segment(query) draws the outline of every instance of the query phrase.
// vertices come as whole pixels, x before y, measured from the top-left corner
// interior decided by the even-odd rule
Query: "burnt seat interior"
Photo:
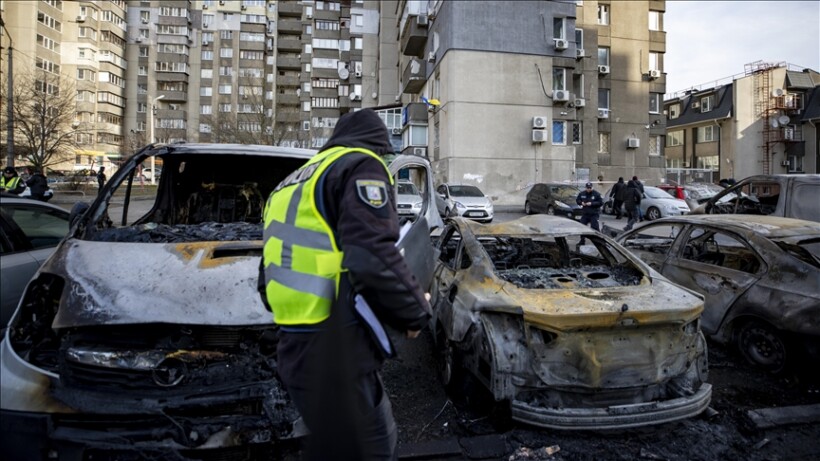
[[[251,155],[182,155],[178,154],[163,157],[163,170],[154,207],[147,215],[139,220],[137,224],[149,222],[172,225],[183,224],[194,225],[207,222],[226,223],[238,222],[261,223],[264,206],[268,196],[278,183],[304,163],[305,159]]]

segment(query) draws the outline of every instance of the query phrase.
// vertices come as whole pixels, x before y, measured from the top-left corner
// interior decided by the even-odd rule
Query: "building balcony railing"
[[[408,56],[419,56],[423,51],[427,40],[428,34],[427,23],[419,24],[420,17],[426,21],[427,16],[413,15],[407,20],[401,34],[401,46],[402,54]]]
[[[412,58],[407,64],[404,69],[401,82],[402,86],[402,93],[407,94],[417,94],[422,90],[427,80],[427,62],[417,58]]]
[[[276,76],[276,82],[277,86],[282,87],[300,87],[300,82],[299,77],[295,76]]]
[[[293,2],[286,1],[277,3],[278,9],[278,13],[280,17],[294,17],[301,18],[302,14],[302,10],[303,6],[298,2]]]
[[[187,101],[187,93],[182,91],[170,91],[159,90],[157,96],[162,95],[165,102],[174,101],[180,101],[184,102]]]
[[[156,118],[161,119],[187,119],[188,112],[184,110],[161,109],[157,109]]]
[[[301,69],[301,58],[278,57],[276,61],[276,67],[280,69],[286,69],[297,70]]]
[[[300,52],[302,48],[302,44],[300,40],[285,38],[280,38],[277,42],[277,49],[281,51]]]
[[[275,114],[275,119],[277,123],[295,123],[300,121],[300,115],[299,111],[290,109],[285,107],[283,111],[281,106],[277,106],[277,110]]]
[[[300,101],[298,95],[294,94],[276,94],[276,101],[278,105],[289,105],[298,106]]]
[[[277,29],[280,34],[302,34],[302,24],[300,20],[285,19],[277,22]]]

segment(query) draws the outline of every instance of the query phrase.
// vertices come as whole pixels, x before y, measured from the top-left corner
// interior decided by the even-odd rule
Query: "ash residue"
[[[254,224],[241,222],[235,223],[225,223],[207,222],[202,224],[192,225],[171,225],[151,223],[128,227],[103,229],[96,232],[90,238],[95,241],[146,243],[176,243],[210,241],[249,241],[262,239],[262,225],[258,223]]]
[[[502,279],[512,283],[521,288],[538,289],[584,288],[595,288],[636,285],[640,284],[641,274],[633,269],[625,267],[611,267],[599,265],[580,268],[533,268],[521,267],[514,269],[496,270],[497,275]]]

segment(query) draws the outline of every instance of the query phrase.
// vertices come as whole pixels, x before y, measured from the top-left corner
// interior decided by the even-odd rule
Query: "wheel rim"
[[[554,210],[552,206],[548,206],[547,211],[546,209],[546,214],[550,215],[554,215]]]
[[[772,372],[780,372],[785,368],[787,355],[785,345],[779,336],[769,328],[759,323],[754,323],[744,327],[740,334],[739,347],[741,352],[747,360]]]
[[[649,209],[647,213],[647,217],[651,220],[659,219],[660,217],[660,213],[658,209],[653,207]]]
[[[443,385],[447,386],[450,385],[453,379],[453,372],[455,364],[454,351],[451,343],[444,332],[442,327],[438,328],[437,338],[439,358],[439,375]]]

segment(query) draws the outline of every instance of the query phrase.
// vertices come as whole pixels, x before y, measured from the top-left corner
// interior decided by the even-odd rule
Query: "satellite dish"
[[[349,76],[349,70],[346,68],[342,68],[338,69],[338,74],[341,80],[347,80]]]
[[[785,115],[781,115],[777,119],[781,126],[782,125],[786,125],[789,123],[790,119],[789,117]]]

